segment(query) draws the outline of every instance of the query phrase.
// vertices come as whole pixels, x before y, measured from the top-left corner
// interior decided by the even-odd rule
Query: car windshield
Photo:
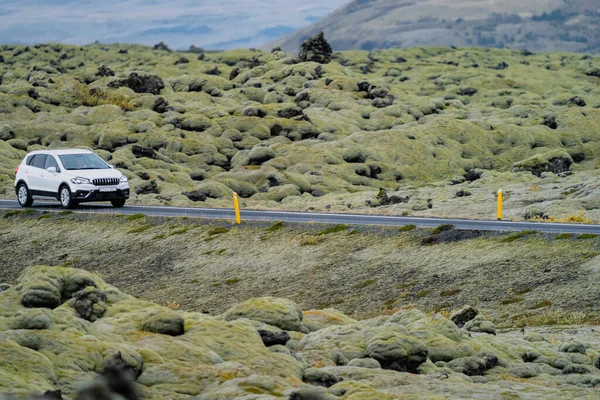
[[[60,155],[59,157],[62,163],[66,170],[80,170],[103,169],[110,169],[110,167],[100,158],[96,155],[87,153],[83,153],[81,154],[76,154]]]

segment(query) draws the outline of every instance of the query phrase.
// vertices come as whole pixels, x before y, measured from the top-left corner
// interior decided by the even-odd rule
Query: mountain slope
[[[286,51],[295,51],[304,39],[323,30],[335,50],[361,49],[366,50],[386,48],[439,45],[448,46],[463,46],[506,47],[536,51],[572,51],[598,53],[600,48],[597,43],[600,36],[600,8],[597,2],[586,0],[501,0],[497,1],[461,0],[457,1],[439,0],[424,0],[416,2],[411,0],[355,0],[322,20],[300,31],[285,37],[267,46],[279,45]]]

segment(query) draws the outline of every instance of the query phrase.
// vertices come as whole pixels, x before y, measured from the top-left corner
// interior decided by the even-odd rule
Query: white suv
[[[19,204],[23,207],[31,206],[35,196],[55,198],[60,201],[63,208],[71,208],[82,202],[101,201],[110,201],[114,207],[122,207],[129,197],[129,187],[127,177],[104,161],[100,157],[89,150],[71,149],[69,150],[49,150],[35,151],[28,154],[16,170],[15,188]]]

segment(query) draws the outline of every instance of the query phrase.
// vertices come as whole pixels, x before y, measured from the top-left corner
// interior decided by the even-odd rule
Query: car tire
[[[26,184],[24,183],[20,183],[17,188],[17,198],[19,203],[21,207],[31,207],[33,203],[33,198]]]
[[[111,202],[112,206],[116,208],[120,208],[124,206],[126,201],[125,199],[114,199],[116,200],[111,200]]]
[[[65,209],[70,209],[76,207],[78,203],[77,202],[73,200],[71,191],[67,185],[64,185],[60,187],[59,191],[59,195],[58,197],[61,204],[61,207]]]

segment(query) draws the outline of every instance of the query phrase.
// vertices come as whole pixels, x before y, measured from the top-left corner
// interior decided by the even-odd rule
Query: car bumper
[[[104,191],[99,188],[95,188],[89,190],[83,189],[79,189],[73,193],[73,200],[80,202],[103,201],[115,200],[120,199],[128,199],[130,194],[129,188],[122,189],[118,188],[112,191]]]

